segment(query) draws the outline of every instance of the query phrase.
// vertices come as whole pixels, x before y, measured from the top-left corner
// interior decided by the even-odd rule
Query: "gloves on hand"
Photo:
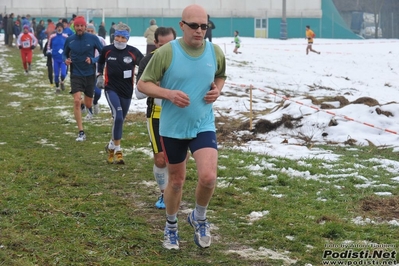
[[[50,49],[51,50],[47,50],[47,54],[50,55],[52,54],[52,50]]]
[[[99,75],[97,78],[96,85],[99,89],[104,89],[104,80],[103,75]]]
[[[21,44],[20,46],[18,46],[19,49],[23,49],[22,48]]]
[[[36,48],[34,47],[36,46],[32,45],[31,48],[33,50]]]

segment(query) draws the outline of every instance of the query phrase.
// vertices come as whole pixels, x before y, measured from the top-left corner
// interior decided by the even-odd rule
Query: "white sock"
[[[110,140],[109,144],[108,145],[108,149],[114,150],[115,148],[115,146],[113,140]]]
[[[177,213],[171,215],[167,214],[166,215],[167,219],[166,224],[167,227],[172,228],[176,228],[177,226]]]
[[[121,151],[121,149],[120,145],[116,146],[115,144],[114,148],[115,152]]]
[[[160,190],[165,190],[166,187],[168,182],[168,171],[167,167],[161,168],[157,167],[154,163],[153,168],[153,173],[156,181],[158,185]]]
[[[196,203],[196,206],[194,212],[194,216],[195,220],[205,220],[206,218],[206,214],[207,206],[201,206]]]

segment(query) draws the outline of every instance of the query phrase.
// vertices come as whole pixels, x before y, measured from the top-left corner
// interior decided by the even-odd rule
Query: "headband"
[[[86,26],[86,22],[84,17],[82,16],[77,16],[74,20],[74,25],[82,25]]]
[[[130,35],[128,31],[126,30],[116,30],[114,34],[114,36],[122,36],[126,38],[128,41],[130,36]]]

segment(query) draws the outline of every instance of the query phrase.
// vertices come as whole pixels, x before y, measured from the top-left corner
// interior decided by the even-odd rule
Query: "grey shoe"
[[[177,250],[179,249],[178,232],[177,228],[170,228],[166,226],[165,227],[164,234],[164,238],[163,247],[169,250]]]
[[[194,210],[188,215],[187,219],[188,223],[195,229],[194,234],[194,241],[197,246],[204,248],[208,248],[211,244],[210,226],[207,220],[201,221],[195,219],[194,216]]]

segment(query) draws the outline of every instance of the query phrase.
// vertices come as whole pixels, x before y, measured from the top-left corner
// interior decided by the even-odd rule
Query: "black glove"
[[[100,89],[104,89],[104,80],[103,75],[98,75],[100,76],[97,76],[96,86]]]
[[[32,45],[31,48],[33,50],[36,48],[34,47],[36,46]]]
[[[18,46],[19,49],[23,49],[22,48],[21,44],[20,46]]]

